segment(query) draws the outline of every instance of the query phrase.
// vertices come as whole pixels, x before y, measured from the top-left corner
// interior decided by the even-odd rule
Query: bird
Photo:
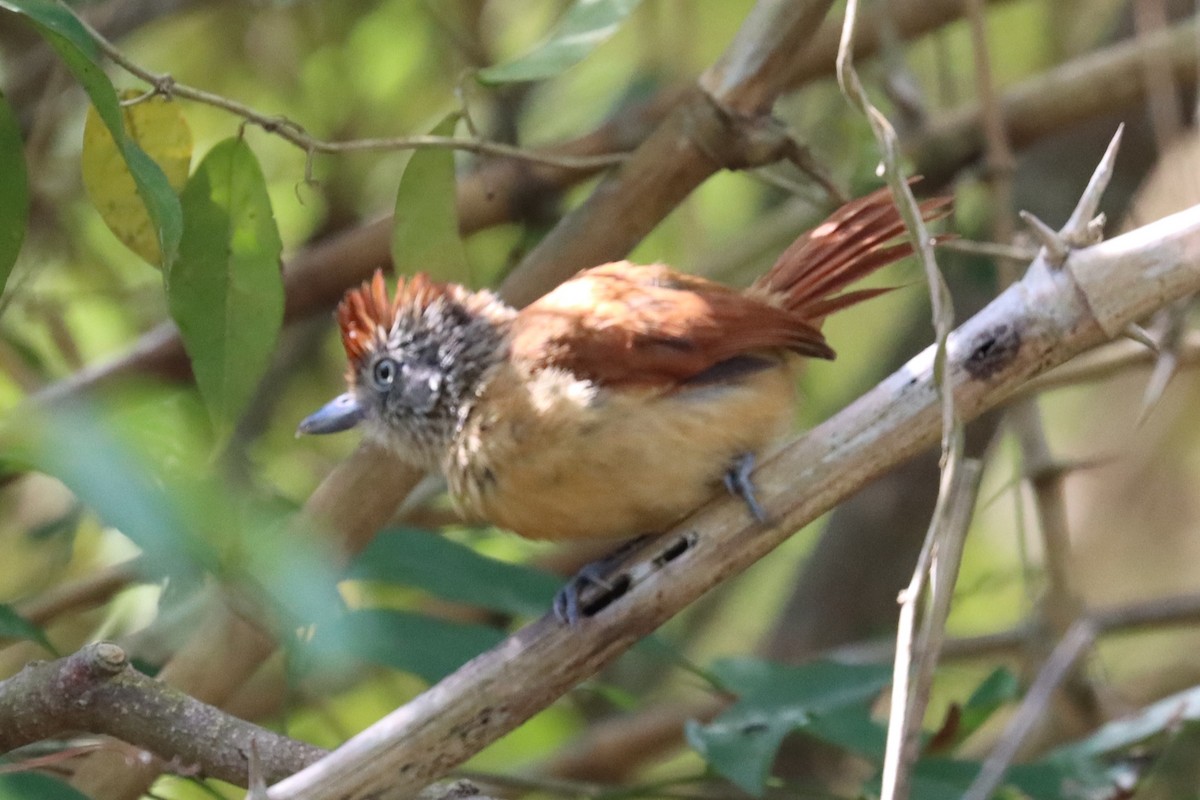
[[[453,502],[466,519],[484,521],[534,540],[620,540],[666,530],[725,486],[743,499],[756,521],[768,519],[754,492],[752,472],[757,460],[788,431],[797,404],[796,371],[803,358],[833,359],[835,354],[820,330],[824,317],[889,290],[874,288],[844,291],[853,282],[912,253],[901,217],[886,187],[843,206],[784,250],[772,267],[743,291],[659,264],[610,263],[583,270],[519,311],[491,292],[433,280],[423,272],[399,277],[391,298],[382,272],[345,294],[335,314],[347,360],[347,391],[299,423],[297,434],[329,434],[361,426],[366,437],[420,468],[443,473]],[[580,620],[578,591],[590,574],[586,569],[555,598],[555,613],[570,624]],[[926,220],[948,215],[949,200],[937,197],[919,205]]]

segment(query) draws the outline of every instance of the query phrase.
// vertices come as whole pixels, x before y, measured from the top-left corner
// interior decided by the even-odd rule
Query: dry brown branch
[[[38,625],[46,625],[64,614],[73,613],[102,605],[139,578],[139,560],[135,558],[94,572],[76,581],[57,586],[36,597],[17,604],[15,608],[16,612],[29,621]]]
[[[762,557],[797,529],[893,465],[935,442],[940,433],[940,408],[932,374],[932,351],[926,351],[836,416],[790,445],[755,473],[762,500],[774,523],[765,529],[747,520],[744,509],[730,500],[713,502],[632,557],[640,565],[658,564],[630,586],[627,596],[572,630],[549,618],[537,621],[354,738],[328,758],[271,788],[273,799],[357,796],[374,786],[402,795],[419,788],[540,710],[712,586]],[[1200,286],[1200,210],[1199,206],[1106,243],[1072,253],[1064,268],[1055,268],[1040,258],[1022,279],[958,329],[950,341],[948,365],[959,413],[968,419],[1001,402],[1030,377],[1118,333],[1129,322]],[[691,544],[683,555],[663,561],[663,553],[676,550],[681,537]],[[532,673],[539,676],[537,683],[522,679]]]
[[[220,707],[234,694],[239,686],[249,679],[274,650],[275,646],[257,627],[234,614],[213,590],[207,614],[191,637],[158,674],[158,679],[199,701]],[[157,764],[138,762],[130,765],[122,755],[102,750],[84,759],[71,782],[93,797],[137,796],[146,790],[158,775]]]
[[[1112,115],[1139,104],[1146,96],[1139,65],[1149,56],[1162,57],[1181,86],[1194,86],[1199,55],[1195,43],[1200,21],[1193,20],[1136,40],[1123,42],[1071,61],[1014,86],[1001,94],[998,100],[1011,146],[1018,150],[1051,133],[1063,131],[1087,119]],[[915,162],[915,170],[936,183],[942,183],[964,166],[976,160],[983,150],[982,108],[977,104],[946,113],[906,140],[904,149]]]
[[[76,731],[108,734],[150,751],[167,760],[176,760],[184,769],[201,766],[203,774],[243,786],[247,785],[248,754],[253,746],[269,781],[292,773],[322,756],[323,750],[239,720],[138,672],[129,664],[124,652],[114,644],[96,643],[57,661],[32,663],[15,676],[0,683],[0,751],[7,751],[30,743]]]

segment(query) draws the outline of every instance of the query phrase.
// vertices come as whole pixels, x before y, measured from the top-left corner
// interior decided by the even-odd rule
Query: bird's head
[[[362,424],[368,435],[421,465],[434,466],[450,443],[470,404],[484,385],[490,372],[504,359],[507,352],[507,329],[514,312],[489,292],[471,292],[458,285],[436,283],[423,274],[399,279],[395,299],[389,299],[382,273],[377,271],[372,280],[346,293],[335,314],[348,360],[347,391],[299,423],[298,434],[335,433]]]

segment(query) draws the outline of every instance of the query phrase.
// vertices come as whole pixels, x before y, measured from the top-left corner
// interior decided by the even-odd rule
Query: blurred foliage
[[[0,427],[0,643],[0,680],[29,661],[103,635],[121,641],[148,670],[157,669],[195,624],[193,600],[217,587],[253,609],[285,646],[281,699],[261,721],[332,747],[545,610],[560,579],[550,575],[551,550],[492,529],[445,523],[449,506],[437,487],[344,567],[323,532],[296,521],[296,510],[354,442],[353,436],[294,439],[295,422],[341,389],[344,358],[329,322],[284,326],[280,261],[394,208],[391,252],[403,272],[420,268],[477,286],[493,285],[571,208],[593,191],[595,180],[518,202],[522,215],[460,239],[452,183],[488,159],[439,149],[324,155],[306,152],[222,110],[194,102],[140,101],[148,87],[111,65],[72,15],[48,0],[0,0],[0,285],[0,400],[8,411]],[[300,2],[188,2],[122,36],[116,44],[137,63],[337,141],[435,132],[535,147],[580,137],[639,102],[693,79],[718,57],[752,6],[751,0],[453,0],[307,0]],[[654,640],[478,756],[470,766],[504,772],[545,761],[600,720],[661,706],[732,700],[712,721],[690,723],[685,747],[633,770],[622,792],[649,797],[716,780],[721,792],[871,795],[878,791],[889,668],[821,662],[780,666],[750,655],[770,636],[820,528],[819,522],[668,625]],[[1116,470],[1071,482],[1083,592],[1099,606],[1196,587],[1196,479],[1195,381],[1180,380],[1157,417],[1131,436],[1141,384],[1128,376],[1108,391],[1067,390],[1047,402],[1054,451],[1085,456],[1133,451]],[[633,260],[663,261],[744,285],[828,204],[789,166],[720,173],[702,185],[634,249]],[[1165,796],[1192,777],[1197,732],[1178,709],[1196,707],[1191,689],[1098,728],[1059,730],[1064,741],[1009,772],[1008,796],[1079,797],[1141,773],[1138,758],[1163,754],[1140,796]],[[1040,575],[1033,514],[1012,440],[1002,438],[992,452],[949,623],[952,635],[1000,630],[1036,614]],[[926,724],[928,746],[916,770],[915,798],[959,797],[1031,675],[1030,661],[1008,654],[940,668]],[[820,421],[881,375],[900,332],[929,318],[918,267],[904,263],[872,281],[906,287],[828,322],[839,360],[806,369],[798,425]],[[1030,78],[1122,30],[1124,3],[1009,0],[987,5],[992,77],[1002,88]],[[975,99],[970,30],[960,19],[912,42],[886,41],[884,57],[861,64],[875,98],[892,113],[895,79],[918,87],[926,123]],[[830,79],[817,79],[780,101],[777,112],[852,195],[877,185],[875,143]],[[1200,683],[1182,633],[1106,640],[1096,661],[1120,711]],[[180,326],[197,384],[139,378],[70,405],[42,403],[37,391],[96,367],[169,319]],[[140,553],[138,585],[38,626],[23,613],[30,603]],[[1023,190],[1070,204],[1111,125],[1063,132],[1069,152]],[[821,740],[854,765],[817,789],[779,777],[798,738]],[[972,166],[956,178],[958,233],[985,239],[994,209],[985,176]],[[35,775],[0,775],[0,798],[71,797],[61,783]],[[985,258],[947,254],[941,265],[957,286],[992,286],[994,272]],[[13,92],[38,41],[53,64],[32,91]],[[203,797],[206,790],[170,777],[157,787],[162,796]]]
[[[0,162],[5,168],[5,178],[0,187],[0,289],[2,289],[17,258],[25,233],[29,208],[29,193],[21,139],[17,120],[0,92]]]

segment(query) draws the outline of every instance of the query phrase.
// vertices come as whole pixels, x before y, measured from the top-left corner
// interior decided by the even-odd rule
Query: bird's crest
[[[338,307],[336,317],[340,329],[343,346],[352,368],[361,365],[370,352],[384,344],[399,318],[406,313],[418,314],[437,298],[448,295],[448,287],[433,281],[424,273],[418,273],[408,278],[399,277],[395,298],[390,300],[382,271],[377,269],[372,278],[357,288],[348,291]]]

